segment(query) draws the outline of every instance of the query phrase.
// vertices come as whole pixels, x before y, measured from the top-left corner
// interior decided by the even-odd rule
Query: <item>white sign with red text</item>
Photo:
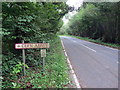
[[[19,44],[15,44],[15,49],[29,49],[42,48],[49,48],[49,43],[17,43]]]

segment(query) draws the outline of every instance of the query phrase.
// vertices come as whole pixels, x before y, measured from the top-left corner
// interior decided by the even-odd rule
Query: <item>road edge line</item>
[[[85,47],[90,50],[94,52],[95,52],[97,51],[83,44],[79,44],[82,45],[84,47]]]
[[[64,52],[65,56],[67,57],[67,61],[71,70],[70,71],[72,75],[73,79],[74,77],[74,81],[75,83],[77,88],[81,88],[81,87],[78,80],[76,75],[71,64],[67,54],[65,50],[65,49],[62,39],[61,41]]]

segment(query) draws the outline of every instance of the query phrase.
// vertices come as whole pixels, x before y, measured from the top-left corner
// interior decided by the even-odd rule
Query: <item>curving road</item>
[[[66,36],[60,36],[61,40],[62,40],[65,47],[65,51],[66,51],[71,63],[74,70],[77,76],[79,82],[83,89],[84,88],[118,88],[118,50],[116,49],[111,48],[104,46],[93,43],[87,41],[74,38]]]

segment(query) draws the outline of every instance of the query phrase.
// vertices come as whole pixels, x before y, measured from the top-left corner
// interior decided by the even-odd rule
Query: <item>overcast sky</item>
[[[70,6],[75,7],[75,9],[77,9],[82,5],[83,1],[84,0],[69,0],[65,3],[68,4]],[[69,12],[67,16],[69,16],[69,18],[70,18],[77,13],[75,12],[77,11],[72,11],[74,12]],[[64,24],[68,23],[69,20],[65,18],[65,15],[63,18]]]
[[[66,3],[70,6],[72,6],[76,8],[76,9],[81,6],[81,5],[83,2],[83,0],[68,0]]]

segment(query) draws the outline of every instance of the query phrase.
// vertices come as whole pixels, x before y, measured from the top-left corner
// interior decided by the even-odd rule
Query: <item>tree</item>
[[[67,12],[68,10],[68,6],[64,3],[60,2],[56,3],[48,2],[36,2],[38,3],[24,2],[4,2],[2,5],[2,14],[3,20],[2,24],[3,24],[2,30],[3,36],[2,41],[3,41],[2,45],[3,49],[2,55],[3,53],[3,59],[2,57],[3,63],[3,76],[10,78],[15,78],[13,77],[15,76],[11,77],[10,74],[16,64],[20,61],[20,62],[22,61],[22,57],[21,50],[16,50],[14,46],[16,42],[17,43],[21,43],[23,39],[25,42],[26,43],[41,43],[42,41],[49,42],[55,37],[56,37],[56,33],[59,31],[62,24],[61,19]],[[33,53],[36,52],[41,49],[35,49],[37,50],[30,49],[32,50],[26,50],[26,53],[29,53],[26,55],[27,61],[26,59],[26,64],[28,64],[28,66],[34,67],[38,66],[39,62],[38,60],[42,59]],[[6,83],[6,85],[8,88],[10,83]],[[2,80],[5,81],[5,80],[6,79]],[[22,75],[21,73],[20,75]]]
[[[83,3],[83,5],[80,9],[78,13],[74,16],[73,17],[70,21],[69,24],[69,29],[67,29],[67,32],[73,35],[82,36],[82,37],[86,37],[94,39],[98,39],[104,42],[115,43],[116,43],[120,40],[118,40],[119,36],[118,34],[119,30],[118,28],[119,18],[120,16],[118,12],[119,12],[119,4],[120,6],[119,2],[117,3],[109,3],[105,2],[107,3]]]

